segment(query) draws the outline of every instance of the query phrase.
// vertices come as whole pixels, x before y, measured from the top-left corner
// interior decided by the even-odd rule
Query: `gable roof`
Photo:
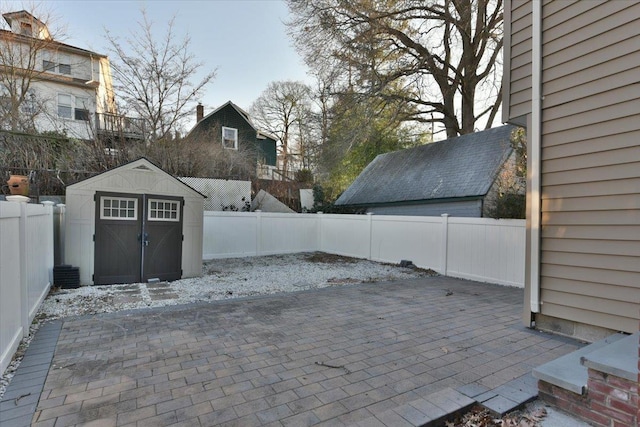
[[[65,52],[73,53],[81,55],[89,56],[93,55],[98,57],[107,58],[107,55],[95,52],[67,44],[51,39],[51,35],[48,35],[48,41],[50,45],[51,49],[59,49]],[[26,19],[45,29],[48,34],[48,30],[47,25],[27,11],[21,10],[22,11],[4,13],[2,15],[10,28],[14,20]],[[0,29],[0,37],[28,43],[33,37],[13,32],[11,28],[8,30]]]
[[[144,156],[124,164],[102,172],[93,176],[79,181],[66,187],[69,188],[78,188],[82,187],[84,188],[93,185],[94,182],[98,182],[101,178],[108,174],[111,174],[115,171],[122,169],[154,172],[164,175],[172,181],[174,181],[187,190],[195,195],[197,195],[206,198],[208,197],[176,177],[168,173],[156,165]]]
[[[227,101],[226,103],[220,106],[205,116],[199,121],[196,124],[187,134],[186,137],[192,134],[197,129],[200,124],[205,122],[208,118],[222,110],[226,107],[230,106],[238,112],[238,113],[257,134],[257,139],[263,139],[268,138],[277,141],[278,139],[274,136],[267,132],[257,129],[251,120],[249,113],[244,110],[235,104],[231,101]]]
[[[220,106],[205,116],[200,120],[196,124],[187,134],[186,137],[188,137],[193,133],[200,127],[205,126],[204,124],[208,118],[214,115],[228,106],[230,106],[237,111],[239,115],[243,118],[252,129],[258,132],[251,120],[248,113],[238,106],[231,101],[227,101],[226,103]]]
[[[475,197],[486,196],[500,169],[511,153],[510,134],[517,126],[507,125],[417,147],[379,155],[372,161],[336,201],[335,205],[366,205],[403,202]]]

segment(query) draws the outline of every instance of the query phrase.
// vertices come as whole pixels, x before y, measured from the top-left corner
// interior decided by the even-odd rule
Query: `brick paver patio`
[[[408,281],[335,287],[295,293],[65,319],[39,401],[30,396],[35,412],[32,417],[33,426],[156,426],[167,425],[204,426],[220,425],[253,426],[361,425],[366,426],[419,426],[440,423],[444,415],[466,409],[477,400],[500,413],[532,398],[537,392],[531,369],[578,348],[577,342],[524,328],[519,323],[524,290],[443,277],[432,277]],[[20,381],[9,387],[9,398],[20,393]]]

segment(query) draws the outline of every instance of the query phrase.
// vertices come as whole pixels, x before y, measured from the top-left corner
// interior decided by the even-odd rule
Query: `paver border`
[[[51,366],[58,340],[62,329],[63,320],[56,320],[43,324],[36,333],[25,354],[0,403],[0,422],[11,422],[12,427],[26,427],[30,426],[43,390],[44,384]]]

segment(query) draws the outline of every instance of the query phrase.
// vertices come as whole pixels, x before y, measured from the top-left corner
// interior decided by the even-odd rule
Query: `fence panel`
[[[520,287],[524,286],[525,240],[525,220],[499,220],[483,218],[434,217],[370,215],[294,214],[219,212],[205,212],[204,237],[204,259],[277,254],[320,250],[324,252],[384,262],[397,263],[402,260],[409,260],[419,267],[432,269],[444,275]]]
[[[52,282],[53,266],[53,212],[52,201],[47,206],[31,204],[0,201],[0,371],[3,372],[9,364],[21,339],[28,335],[29,327],[35,316],[40,305],[48,293]]]
[[[402,260],[411,260],[417,267],[428,268],[439,271],[443,261],[442,256],[442,247],[443,243],[442,232],[442,221],[440,217],[398,216],[374,216],[372,220],[372,238],[371,259],[382,262],[398,263]]]
[[[499,220],[480,218],[452,218],[449,221],[447,253],[446,275],[456,277],[520,287],[524,287],[525,239],[525,228],[523,220]]]
[[[258,213],[257,219],[259,222],[258,228],[259,232],[258,255],[265,255],[315,251],[318,247],[317,241],[318,237],[318,226],[317,215],[309,214],[265,213]]]
[[[40,305],[49,292],[50,285],[53,280],[53,263],[54,259],[53,252],[53,202],[46,202],[50,205],[27,204],[26,228],[27,250],[27,298],[29,323],[32,322]]]
[[[4,372],[10,361],[22,337],[21,293],[19,235],[21,213],[19,204],[0,201],[0,372]]]
[[[319,214],[318,216],[320,223],[318,250],[325,252],[332,253],[340,255],[366,259],[370,258],[371,215],[344,215],[330,214],[332,215]]]
[[[208,260],[216,258],[224,258],[254,256],[258,255],[257,246],[257,213],[220,212],[208,211],[204,211],[203,234],[203,259]]]

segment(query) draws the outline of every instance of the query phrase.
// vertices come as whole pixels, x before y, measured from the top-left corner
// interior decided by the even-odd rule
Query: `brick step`
[[[601,352],[609,353],[608,347],[628,336],[621,334],[614,334],[602,340],[593,343],[573,352],[538,367],[533,370],[533,377],[566,390],[570,391],[579,395],[585,395],[587,388],[588,372],[586,367],[581,362],[583,358],[587,357],[594,352]]]
[[[616,335],[607,342],[588,347],[558,363],[558,360],[537,368],[534,374],[539,380],[539,398],[595,426],[604,427],[614,426],[637,427],[639,415],[638,408],[638,356],[640,332],[630,335]]]

